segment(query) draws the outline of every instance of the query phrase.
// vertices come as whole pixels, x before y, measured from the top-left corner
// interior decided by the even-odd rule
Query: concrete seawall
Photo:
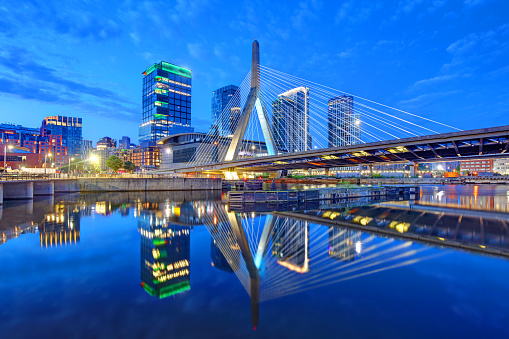
[[[222,179],[200,178],[79,178],[77,181],[80,192],[94,192],[131,191],[174,191],[197,190],[221,190],[222,186]]]
[[[6,181],[0,182],[0,205],[6,200],[21,200],[32,199],[36,196],[43,195],[47,195],[51,196],[58,193],[91,192],[138,192],[161,191],[188,191],[211,190],[222,190],[222,180],[210,178],[79,178],[77,179],[32,180]]]

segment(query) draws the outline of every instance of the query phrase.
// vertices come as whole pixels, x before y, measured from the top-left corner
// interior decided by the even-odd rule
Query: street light
[[[71,160],[74,160],[74,157],[71,158],[70,156],[69,161],[68,174],[70,174],[70,172]]]
[[[86,160],[92,163],[96,163],[98,161],[98,157],[94,155],[92,155]],[[88,168],[87,169],[88,171]]]
[[[45,172],[45,176],[47,173],[47,157],[50,157],[50,159],[52,155],[53,154],[49,153],[45,155],[45,160],[44,164]]]

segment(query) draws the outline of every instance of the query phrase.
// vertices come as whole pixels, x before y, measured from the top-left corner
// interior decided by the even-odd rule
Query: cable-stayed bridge
[[[450,125],[379,103],[266,67],[260,64],[259,45],[255,39],[252,48],[252,66],[239,87],[201,142],[189,162],[171,170],[179,172],[212,171],[232,172],[241,171],[272,171],[286,169],[324,168],[375,164],[394,162],[427,162],[468,157],[503,156],[509,149],[509,126],[463,131]]]

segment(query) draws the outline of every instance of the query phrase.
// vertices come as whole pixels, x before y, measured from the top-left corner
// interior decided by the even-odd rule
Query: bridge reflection
[[[345,227],[325,226],[306,220],[305,216],[297,213],[289,217],[276,213],[260,214],[252,212],[246,213],[228,211],[226,206],[218,203],[213,206],[214,213],[205,215],[203,220],[212,237],[214,246],[218,249],[250,297],[252,326],[257,327],[259,320],[259,306],[261,302],[382,271],[412,264],[425,259],[422,252],[427,251],[427,247],[414,248],[411,241],[402,241],[380,238],[368,233]]]

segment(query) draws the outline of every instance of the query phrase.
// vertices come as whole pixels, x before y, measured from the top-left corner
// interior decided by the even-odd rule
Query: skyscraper
[[[236,126],[240,117],[240,92],[237,92],[239,86],[232,85],[228,85],[213,91],[211,102],[212,124],[217,126],[217,133],[221,136],[227,136],[233,134]],[[222,114],[225,109],[228,111]]]
[[[153,65],[143,73],[143,88],[142,105],[143,109],[142,118],[142,122],[139,128],[139,142],[154,142],[167,136],[179,133],[193,132],[195,130],[191,126],[191,70],[186,69],[163,61]]]
[[[119,142],[119,148],[124,149],[129,149],[130,147],[131,141],[130,143],[130,138],[126,136],[122,136],[121,140]]]
[[[338,97],[332,98],[328,100],[328,147],[339,147],[361,143],[360,114],[355,112],[354,111],[354,104],[352,96],[343,95]]]
[[[290,90],[279,95],[277,100],[273,101],[272,106],[273,117],[272,128],[277,153],[306,151],[312,149],[312,139],[309,127],[309,88],[303,87],[299,87]]]
[[[88,159],[93,149],[93,141],[91,140],[87,140],[83,139],[82,142],[81,157],[83,160]]]
[[[81,157],[82,137],[82,118],[58,116],[52,116],[48,117],[45,117],[42,123],[41,132],[42,136],[54,135],[58,135],[62,136],[62,146],[67,147],[67,156],[72,157]]]

